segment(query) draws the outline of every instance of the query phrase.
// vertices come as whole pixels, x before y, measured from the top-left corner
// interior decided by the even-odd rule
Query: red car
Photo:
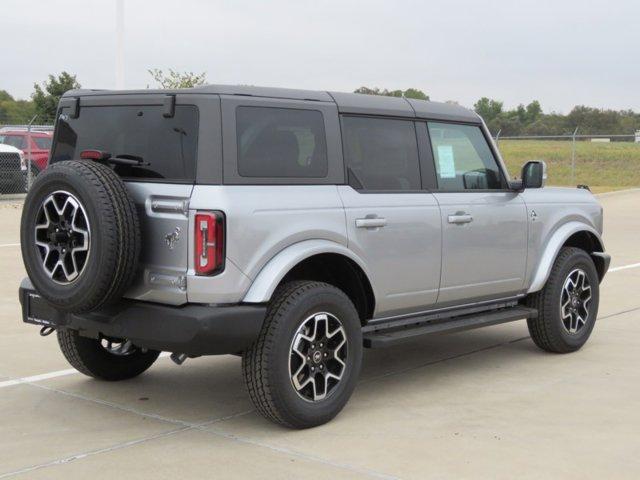
[[[32,172],[35,176],[48,165],[49,155],[53,137],[52,132],[40,131],[31,131],[30,133],[26,130],[2,130],[0,133],[0,143],[13,146],[23,151],[27,162],[30,158],[32,163]],[[30,156],[29,158],[29,143],[31,148]]]

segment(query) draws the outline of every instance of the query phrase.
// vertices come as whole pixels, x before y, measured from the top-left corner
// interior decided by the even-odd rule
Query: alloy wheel
[[[87,264],[90,250],[90,227],[85,209],[74,195],[66,191],[55,191],[45,198],[39,208],[35,228],[35,243],[39,251],[44,272],[55,282],[64,285],[69,284],[79,277]]]
[[[571,271],[564,282],[562,290],[560,303],[561,317],[565,330],[572,334],[578,333],[586,324],[589,319],[590,314],[589,310],[591,298],[591,287],[586,272],[579,268]]]
[[[294,335],[290,348],[289,371],[291,382],[297,394],[306,401],[315,402],[323,400],[333,393],[345,374],[348,351],[348,344],[346,332],[340,320],[330,313],[322,312],[307,317],[302,323]]]

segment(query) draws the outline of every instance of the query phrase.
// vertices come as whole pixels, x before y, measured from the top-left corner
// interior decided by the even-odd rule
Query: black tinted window
[[[417,190],[421,188],[420,175],[418,160],[418,151],[414,125],[411,121],[357,117],[343,117],[342,122],[344,153],[346,162],[348,166],[349,184],[357,189],[376,190]]]
[[[429,122],[428,128],[432,146],[437,178],[438,189],[448,191],[499,189],[503,188],[502,177],[496,161],[486,140],[479,127],[474,126]]]
[[[312,110],[260,107],[238,107],[236,112],[238,153],[238,173],[243,177],[296,178],[325,178],[328,170],[327,150],[323,117],[321,112]]]
[[[193,106],[176,105],[174,117],[168,118],[163,117],[163,106],[82,106],[79,118],[73,119],[69,118],[64,109],[57,123],[55,145],[51,158],[52,162],[80,158],[81,151],[92,149],[108,152],[113,156],[128,155],[142,158],[145,164],[138,167],[118,166],[115,170],[124,177],[150,178],[193,181],[195,177],[198,115],[197,108]]]

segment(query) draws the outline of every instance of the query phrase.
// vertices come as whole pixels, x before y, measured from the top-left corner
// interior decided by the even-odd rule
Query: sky
[[[143,88],[154,85],[147,69],[156,68],[206,73],[208,83],[239,84],[342,91],[351,91],[362,85],[392,89],[419,88],[438,101],[454,100],[468,107],[483,96],[502,100],[507,108],[539,99],[545,112],[567,113],[576,105],[640,111],[640,0],[591,1],[587,0],[426,0],[422,1],[288,0],[253,1],[245,0],[125,0],[125,88]],[[0,63],[0,88],[19,98],[29,98],[35,82],[43,82],[49,74],[67,71],[74,74],[85,88],[115,88],[116,0],[2,0],[0,10],[3,45]]]

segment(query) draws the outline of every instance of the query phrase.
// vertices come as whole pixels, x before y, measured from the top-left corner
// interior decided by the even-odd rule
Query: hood
[[[21,155],[24,153],[19,149],[15,147],[5,144],[0,143],[0,153],[17,153]]]

